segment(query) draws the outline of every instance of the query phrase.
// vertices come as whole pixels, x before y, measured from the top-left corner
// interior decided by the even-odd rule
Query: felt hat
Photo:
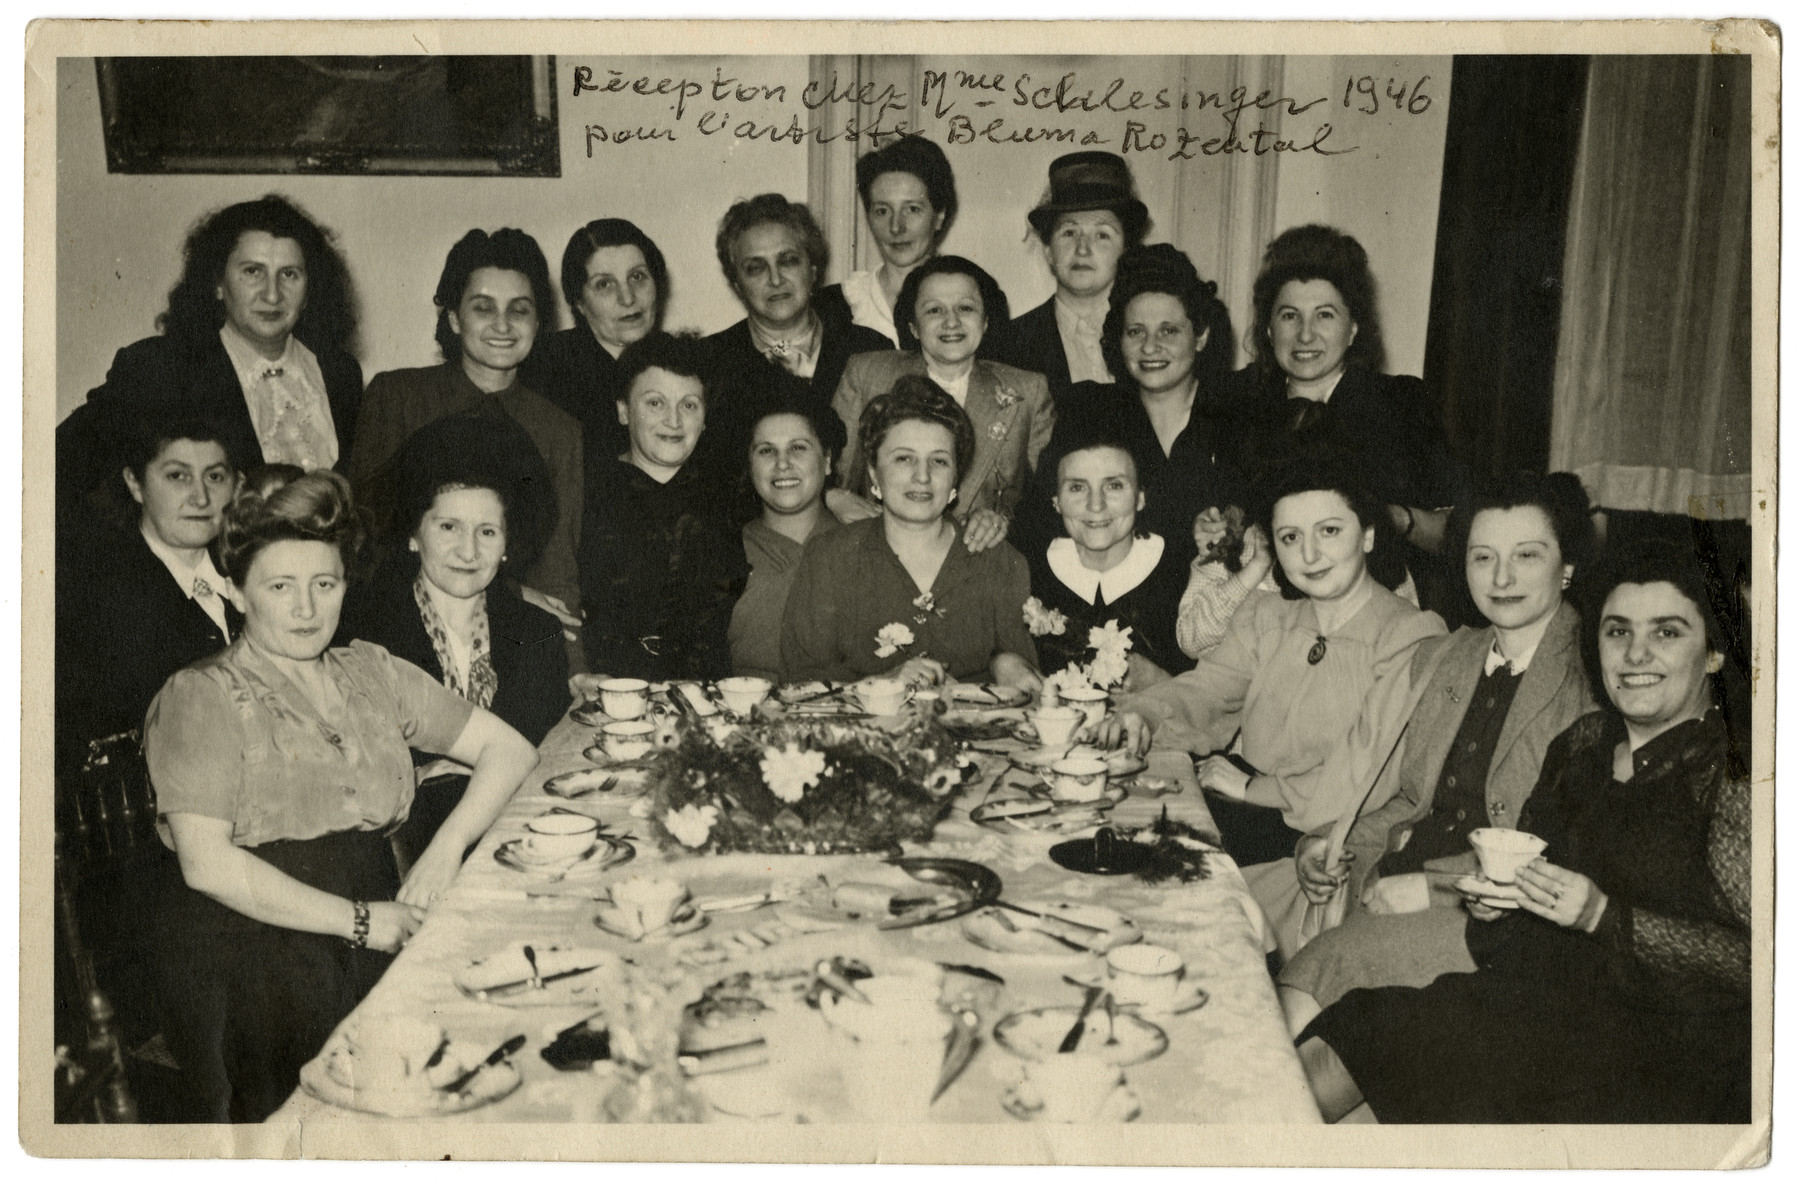
[[[1044,200],[1028,213],[1028,219],[1040,237],[1047,238],[1059,214],[1109,209],[1119,217],[1129,242],[1140,239],[1149,222],[1148,209],[1137,196],[1129,166],[1123,158],[1113,153],[1100,151],[1086,151],[1064,155],[1053,161],[1049,169],[1049,191]]]

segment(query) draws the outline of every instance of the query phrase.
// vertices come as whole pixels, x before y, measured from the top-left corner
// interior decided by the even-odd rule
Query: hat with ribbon
[[[1053,161],[1049,169],[1049,191],[1043,201],[1028,213],[1028,219],[1041,238],[1048,238],[1057,218],[1062,214],[1096,210],[1110,210],[1119,217],[1129,243],[1140,240],[1149,222],[1148,209],[1137,196],[1129,166],[1120,155],[1101,151],[1086,151],[1064,155]]]

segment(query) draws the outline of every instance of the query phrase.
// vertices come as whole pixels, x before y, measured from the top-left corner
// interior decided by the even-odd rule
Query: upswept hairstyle
[[[502,503],[506,533],[506,556],[518,571],[533,567],[559,517],[550,469],[528,435],[505,416],[456,415],[433,422],[415,433],[407,442],[396,465],[399,503],[391,549],[403,552],[402,540],[416,533],[424,517],[442,492],[483,488],[494,493]]]
[[[953,484],[958,484],[972,463],[976,444],[973,425],[966,412],[947,392],[923,375],[907,374],[897,379],[890,391],[871,400],[862,413],[858,432],[860,452],[864,462],[872,467],[880,446],[890,431],[902,422],[919,421],[944,427],[952,433],[955,465]]]
[[[1577,477],[1567,472],[1542,473],[1520,469],[1483,482],[1464,506],[1458,506],[1450,518],[1444,553],[1455,559],[1466,552],[1470,531],[1475,517],[1482,512],[1527,507],[1537,508],[1547,518],[1560,550],[1562,562],[1575,567],[1574,583],[1578,585],[1592,560],[1596,542],[1588,495]]]
[[[1273,514],[1279,501],[1290,496],[1316,491],[1331,492],[1342,497],[1358,520],[1359,529],[1373,527],[1375,532],[1374,548],[1365,558],[1370,575],[1391,591],[1403,583],[1407,574],[1400,543],[1384,505],[1368,493],[1350,456],[1334,449],[1313,447],[1274,470],[1261,485],[1253,503],[1253,518],[1274,546]],[[1303,593],[1288,580],[1278,557],[1271,568],[1285,599],[1303,598]]]
[[[931,276],[953,274],[966,276],[974,281],[982,300],[987,324],[987,336],[991,336],[1010,321],[1010,307],[1003,290],[994,278],[980,266],[965,258],[953,255],[939,255],[914,268],[903,281],[895,306],[895,322],[899,337],[899,347],[903,350],[917,350],[921,344],[911,329],[919,293],[924,281]]]
[[[776,224],[788,227],[801,243],[815,271],[814,289],[822,283],[830,258],[829,246],[822,231],[805,204],[790,201],[780,193],[766,193],[733,203],[721,219],[715,242],[716,253],[724,275],[733,291],[737,292],[737,279],[733,254],[738,238],[750,229],[766,224]]]
[[[750,384],[745,388],[746,457],[756,427],[766,418],[783,415],[795,415],[805,419],[835,471],[848,440],[848,431],[842,419],[829,405],[812,394],[807,381],[770,362],[748,375]]]
[[[307,281],[305,304],[293,334],[316,353],[349,350],[358,324],[349,272],[329,233],[287,197],[271,193],[255,200],[234,204],[204,215],[189,232],[183,248],[183,272],[157,322],[158,329],[190,351],[198,351],[215,339],[227,316],[218,292],[231,253],[244,233],[261,232],[298,242],[305,260]]]
[[[870,206],[872,185],[879,176],[889,173],[903,173],[913,175],[925,185],[928,198],[935,212],[943,214],[943,225],[936,231],[935,240],[942,240],[954,223],[959,208],[952,167],[941,147],[933,141],[921,136],[902,135],[887,145],[858,158],[855,169],[857,188],[865,214]]]
[[[1325,225],[1312,224],[1291,228],[1274,239],[1265,250],[1262,268],[1253,286],[1254,319],[1249,344],[1262,379],[1266,385],[1286,380],[1276,360],[1269,334],[1275,302],[1282,288],[1289,282],[1323,280],[1332,284],[1344,299],[1347,311],[1358,331],[1345,355],[1345,366],[1380,370],[1386,362],[1377,308],[1375,285],[1366,251],[1355,238]]]
[[[248,473],[235,498],[224,512],[222,529],[214,544],[214,557],[220,571],[242,588],[256,555],[279,540],[316,541],[335,546],[343,559],[348,577],[359,574],[366,531],[352,499],[350,485],[340,473],[321,469],[309,473],[291,464],[264,465]]]
[[[452,247],[446,260],[432,300],[438,309],[435,338],[446,361],[457,361],[461,355],[461,340],[449,323],[449,315],[458,308],[472,274],[483,267],[521,272],[529,281],[537,311],[540,333],[554,327],[554,297],[546,259],[536,240],[522,229],[504,228],[490,234],[480,229],[472,229]]]
[[[148,467],[170,444],[182,440],[216,443],[225,452],[227,465],[232,465],[229,445],[220,424],[209,416],[185,415],[181,417],[162,417],[139,421],[125,437],[122,455],[124,465],[140,483],[145,479]]]
[[[573,233],[563,253],[560,274],[563,296],[576,320],[584,320],[580,307],[581,293],[586,283],[588,265],[597,251],[608,247],[636,246],[642,253],[647,267],[656,285],[656,303],[653,328],[660,328],[663,312],[668,303],[669,283],[666,261],[658,246],[632,222],[618,218],[602,218],[591,221]]]
[[[1215,390],[1232,369],[1235,349],[1229,311],[1217,296],[1217,283],[1203,280],[1188,257],[1173,245],[1162,243],[1131,249],[1121,256],[1102,332],[1101,347],[1108,369],[1119,382],[1128,384],[1131,380],[1124,361],[1122,347],[1125,314],[1132,300],[1147,293],[1167,294],[1180,302],[1196,333],[1208,332],[1207,341],[1196,358],[1195,371],[1202,391]]]
[[[617,402],[628,402],[631,388],[638,377],[651,368],[659,368],[679,376],[695,378],[701,382],[703,403],[709,400],[711,379],[711,359],[708,349],[697,333],[689,331],[673,334],[657,330],[627,346],[618,359]]]

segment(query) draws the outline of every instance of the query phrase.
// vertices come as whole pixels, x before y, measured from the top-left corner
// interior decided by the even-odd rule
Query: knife
[[[954,1022],[937,1083],[932,1093],[930,1102],[935,1102],[959,1076],[972,1058],[978,1046],[978,1033],[980,1018],[975,1012],[967,1009],[954,1010]]]
[[[1086,991],[1084,1002],[1079,1015],[1057,1048],[1059,1053],[1071,1053],[1077,1048],[1085,1031],[1087,1018],[1104,989],[1098,986],[1089,986]]]
[[[483,997],[510,996],[542,988],[549,983],[596,971],[599,965],[595,964],[539,976],[533,979],[506,983],[483,989],[474,990]]]
[[[1107,928],[1098,927],[1059,915],[1038,912],[997,898],[991,905],[1042,920],[1047,920],[1062,923],[1101,935],[1110,935],[1115,932]]]
[[[440,1089],[453,1094],[462,1092],[474,1078],[488,1068],[500,1063],[526,1045],[527,1037],[523,1034],[517,1034],[503,1043],[491,1053],[480,1063]]]
[[[759,1037],[747,1042],[701,1050],[681,1050],[677,1056],[677,1064],[685,1075],[692,1077],[741,1069],[769,1063],[770,1057],[766,1039]]]

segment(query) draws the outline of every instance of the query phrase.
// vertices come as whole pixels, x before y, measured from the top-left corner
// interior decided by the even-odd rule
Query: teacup
[[[376,1021],[360,1021],[345,1032],[355,1059],[354,1086],[371,1091],[423,1084],[428,1064],[445,1040],[444,1030],[435,1024],[415,1017],[399,1016]]]
[[[602,709],[610,717],[618,720],[627,721],[641,718],[648,708],[649,686],[647,681],[635,678],[612,678],[601,682],[600,687]]]
[[[1027,711],[1027,715],[1038,736],[1039,745],[1046,748],[1066,748],[1072,744],[1075,732],[1086,720],[1086,712],[1082,709],[1070,706],[1050,706]]]
[[[592,847],[597,838],[598,822],[592,817],[552,812],[535,817],[527,822],[526,846],[536,855],[547,858],[559,859],[579,856]]]
[[[1051,765],[1050,789],[1052,797],[1058,800],[1073,802],[1091,802],[1103,798],[1107,785],[1107,765],[1104,760],[1088,757],[1074,757],[1058,760]]]
[[[734,676],[717,681],[717,687],[727,708],[734,714],[747,715],[772,692],[773,684],[767,679],[750,676]]]
[[[1041,1104],[1041,1119],[1049,1122],[1082,1123],[1094,1121],[1113,1093],[1124,1081],[1120,1067],[1096,1055],[1071,1053],[1047,1055],[1043,1060],[1024,1064],[1024,1077],[1019,1088],[1021,1098],[1035,1106]]]
[[[868,713],[878,716],[890,716],[899,712],[909,698],[909,687],[901,680],[889,678],[877,678],[859,682],[853,690],[859,702]]]
[[[1471,831],[1469,838],[1479,860],[1483,876],[1493,883],[1504,884],[1515,882],[1518,869],[1538,858],[1546,847],[1546,842],[1539,836],[1513,829],[1487,827]]]
[[[634,876],[612,887],[610,897],[621,924],[632,935],[649,934],[668,926],[677,914],[685,908],[689,898],[688,888],[676,880]]]
[[[1064,705],[1082,710],[1085,715],[1084,726],[1097,727],[1104,721],[1110,695],[1105,690],[1092,686],[1081,686],[1073,688],[1066,688],[1059,691],[1060,700]]]
[[[941,1074],[951,1017],[935,1006],[892,1013],[883,1026],[853,1032],[840,1025],[834,1026],[833,1041],[845,1098],[853,1114],[861,1121],[875,1123],[924,1123]],[[839,1010],[870,1008],[848,1000]]]
[[[649,754],[653,748],[656,727],[651,721],[611,721],[602,726],[603,746],[609,758],[622,762],[639,759]]]
[[[1150,1008],[1165,1008],[1174,1004],[1186,969],[1182,957],[1174,950],[1146,943],[1114,947],[1106,956],[1109,983],[1114,996],[1120,1003],[1141,1005]]]

